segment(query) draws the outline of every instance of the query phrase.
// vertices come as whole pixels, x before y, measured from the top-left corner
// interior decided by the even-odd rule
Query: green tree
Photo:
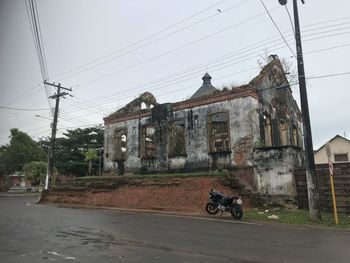
[[[32,185],[35,186],[43,185],[45,180],[45,178],[47,171],[47,163],[42,161],[31,161],[23,166],[23,170],[25,174],[26,179],[31,180]]]
[[[85,161],[88,162],[88,175],[91,175],[92,165],[93,160],[98,159],[98,158],[94,149],[88,149],[85,153],[84,151]]]
[[[104,130],[102,126],[93,127],[82,129],[68,130],[64,133],[65,137],[57,138],[56,142],[55,161],[55,166],[60,174],[68,175],[81,176],[86,175],[86,164],[85,157],[84,153],[91,149],[95,151],[96,155],[100,156],[101,150],[103,146],[104,138]],[[92,160],[91,169],[91,174],[97,174],[99,169],[99,161]]]
[[[9,145],[3,147],[0,156],[0,172],[4,174],[9,174],[15,171],[21,171],[24,164],[33,161],[43,161],[46,159],[44,151],[39,147],[38,143],[33,140],[29,135],[15,128],[10,131],[11,133],[10,137],[11,139]]]

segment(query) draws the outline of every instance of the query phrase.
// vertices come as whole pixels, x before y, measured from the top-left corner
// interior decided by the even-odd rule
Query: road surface
[[[240,262],[248,263],[269,262],[350,262],[350,232],[310,228],[297,228],[285,225],[275,224],[256,224],[242,221],[238,222],[231,219],[222,219],[218,217],[202,218],[142,213],[84,209],[61,208],[50,205],[36,205],[36,197],[0,197],[0,262],[32,263],[43,262],[83,262],[87,263],[124,262]]]

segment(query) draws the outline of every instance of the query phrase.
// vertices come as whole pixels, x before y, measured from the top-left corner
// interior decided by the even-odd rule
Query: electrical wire
[[[47,65],[46,57],[44,47],[41,30],[39,18],[36,1],[34,0],[26,0],[25,3],[28,17],[31,30],[34,42],[35,47],[37,52],[38,59],[42,77],[43,81],[47,80],[49,79],[49,75]],[[53,107],[52,103],[49,98],[50,94],[49,88],[45,85],[44,85],[47,98],[50,108],[54,108]]]
[[[203,9],[198,12],[183,19],[163,29],[137,41],[130,44],[122,48],[84,64],[56,75],[52,78],[56,78],[67,74],[82,68],[92,65],[92,67],[99,66],[110,61],[135,51],[141,48],[149,45],[172,35],[179,32],[198,24],[208,20],[220,14],[221,13],[217,13],[209,16],[196,22],[186,26],[171,33],[167,34],[167,35],[147,43],[139,47],[134,48],[132,51],[125,52],[118,56],[108,60],[109,61],[102,62],[96,65],[93,65],[95,63],[108,58],[115,54],[119,53],[132,47],[144,42],[149,39],[151,39],[156,36],[173,28],[197,16],[202,13],[211,9],[222,3],[228,0],[224,0],[216,3],[215,4]],[[221,12],[226,12],[251,0],[244,0],[239,3],[231,6]],[[86,69],[75,74],[78,74],[88,69]],[[60,80],[65,79],[64,77]]]
[[[89,84],[97,81],[125,71],[139,66],[148,63],[157,59],[175,52],[176,51],[180,50],[197,43],[212,37],[216,35],[224,32],[238,26],[251,21],[255,19],[264,15],[265,15],[265,12],[263,12],[236,23],[227,27],[198,39],[176,48],[170,50],[142,61],[123,68],[116,71],[111,72],[96,78],[95,78],[74,86],[74,87],[78,87],[80,86]],[[280,7],[277,7],[270,10],[271,11],[275,10]]]
[[[287,5],[284,5],[286,11],[288,15],[292,30],[294,35],[295,35],[295,31],[293,22],[288,8]]]
[[[330,23],[344,20],[348,20],[350,17],[350,16],[346,16],[348,17],[342,17],[334,19],[327,20],[315,23],[304,25],[303,28],[309,28],[317,25]],[[321,29],[326,28],[333,27],[350,23],[349,21],[347,22],[330,25],[328,25],[312,29],[308,29],[302,30],[302,33],[312,31]],[[204,65],[196,65],[193,67],[197,67],[197,68],[202,66]],[[270,39],[275,38],[276,36],[272,36],[274,37],[267,38]],[[227,54],[222,57],[224,57],[230,54]],[[206,65],[209,62],[205,62]],[[260,43],[261,43],[261,41],[257,42]],[[28,16],[29,18],[29,14],[28,12]],[[153,34],[156,35],[157,33]],[[43,84],[38,84],[41,85]],[[278,36],[280,35],[276,35]],[[8,104],[7,106],[9,106]],[[27,3],[26,4],[27,6]]]
[[[260,1],[264,8],[266,12],[270,18],[273,23],[280,34],[285,43],[291,52],[294,58],[296,58],[296,56],[288,43],[280,30],[278,26],[271,15],[269,10],[267,8],[264,2],[262,1],[264,0],[260,0]]]
[[[317,50],[313,51],[312,53],[322,52],[323,51],[332,49],[339,48],[339,46],[335,46],[333,47],[329,47],[325,49]],[[183,89],[180,90],[183,90],[193,87],[193,85],[188,87],[187,87]],[[119,97],[117,101],[120,100],[121,100],[126,97]],[[174,93],[173,91],[169,93]],[[216,78],[217,80],[220,78]],[[177,93],[179,90],[178,88]],[[167,92],[166,94],[168,94]]]
[[[335,22],[348,19],[350,18],[350,16],[348,17],[342,17],[340,18],[327,20],[303,26],[304,28],[308,28],[314,26],[322,24],[326,24],[328,23]],[[327,28],[345,24],[349,23],[350,22],[346,22],[342,23],[333,25],[328,25],[312,29],[304,30],[303,29],[302,33],[316,30],[324,28]],[[192,66],[196,68],[204,66],[203,65],[203,64],[201,65]],[[272,39],[276,37],[276,36],[274,36],[267,39]],[[230,54],[226,54],[221,57],[229,56],[228,55]],[[147,83],[144,85],[153,84],[152,82],[151,83]],[[204,65],[208,65],[208,62],[205,62]],[[171,77],[175,74],[173,74],[168,77]],[[185,70],[189,70],[192,68],[189,68]],[[260,43],[262,43],[262,41],[257,42]],[[161,80],[163,79],[159,79],[159,81]],[[215,58],[218,59],[220,58]],[[280,35],[276,35],[278,36]],[[176,74],[178,74],[177,72]],[[167,78],[166,76],[165,78]]]
[[[346,72],[337,73],[322,75],[310,77],[305,78],[309,80],[316,79],[326,78],[333,77],[342,76],[346,75],[350,75],[350,71]]]
[[[22,111],[48,111],[51,109],[47,108],[40,108],[36,109],[30,108],[16,108],[4,106],[0,106],[0,108],[5,109],[11,110]]]
[[[320,39],[325,37],[329,37],[327,36],[322,36],[324,37],[319,37],[307,40],[305,40],[305,42],[310,41],[316,39]],[[110,94],[105,98],[108,100],[113,100],[112,94]],[[255,58],[256,57],[255,52],[253,53],[248,54],[253,56],[248,59],[252,58]],[[277,45],[269,46],[268,48],[276,47],[277,46],[282,44],[280,43],[275,44]],[[118,92],[117,97],[120,97],[123,93]],[[236,64],[238,63],[231,63],[228,65]],[[100,98],[101,102],[106,102],[105,100],[101,100]],[[128,91],[132,89],[127,89]],[[197,71],[199,70],[196,71],[198,72],[201,70]],[[243,61],[238,61],[241,62]],[[132,90],[134,91],[133,88]],[[328,47],[327,49],[329,49]],[[215,68],[214,66],[213,68]],[[225,68],[224,66],[223,68]]]

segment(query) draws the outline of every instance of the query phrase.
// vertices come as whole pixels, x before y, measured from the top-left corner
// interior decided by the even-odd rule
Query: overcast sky
[[[266,53],[275,54],[295,65],[295,59],[259,0],[179,0],[175,1],[153,0],[74,0],[36,0],[50,82],[59,82],[65,87],[73,88],[72,96],[61,100],[58,137],[68,128],[72,129],[103,123],[103,118],[146,91],[153,93],[159,103],[174,102],[189,98],[202,84],[201,78],[207,70],[212,77],[212,84],[219,89],[225,85],[246,83],[259,73],[258,60],[262,61]],[[314,77],[350,72],[350,0],[306,0],[303,6],[299,0],[299,12],[302,31],[306,76],[311,79],[307,80],[310,115],[315,150],[337,134],[350,136],[350,101],[349,74],[319,78]],[[0,0],[0,145],[8,143],[10,128],[18,128],[37,139],[50,135],[50,120],[49,100],[42,84],[42,77],[24,0]],[[263,0],[294,53],[295,47],[292,35],[292,28],[286,8],[279,5],[278,0]],[[294,98],[299,102],[299,86],[292,86]],[[292,0],[287,5],[289,12],[293,15]],[[18,109],[41,109],[36,111]]]

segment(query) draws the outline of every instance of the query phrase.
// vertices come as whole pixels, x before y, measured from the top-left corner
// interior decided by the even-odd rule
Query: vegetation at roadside
[[[84,176],[88,173],[92,175],[98,175],[99,165],[103,163],[103,151],[102,153],[104,130],[102,126],[93,127],[82,129],[68,130],[64,133],[65,137],[57,138],[56,143],[56,157],[55,166],[60,174],[71,176]],[[85,154],[89,152],[88,156]]]
[[[45,161],[46,157],[45,153],[38,143],[33,140],[30,136],[23,132],[17,129],[11,129],[10,142],[8,145],[1,147],[0,160],[0,175],[5,175],[10,174],[17,171],[21,171],[26,163],[30,163],[32,161]]]
[[[210,176],[211,177],[215,176],[218,177],[222,177],[227,175],[227,173],[223,172],[195,172],[191,173],[175,173],[153,174],[135,175],[113,176],[92,176],[78,177],[74,179],[77,181],[116,181],[126,179],[154,179],[173,178],[180,178],[201,177],[206,177]]]
[[[339,225],[335,225],[334,218],[333,214],[329,213],[322,213],[322,222],[309,222],[309,210],[293,209],[284,209],[274,208],[270,209],[266,208],[267,209],[256,209],[250,210],[245,212],[244,218],[247,219],[269,221],[291,224],[302,225],[308,225],[321,226],[341,228],[350,228],[350,216],[343,214],[339,214]]]
[[[26,179],[30,180],[32,185],[32,186],[36,186],[43,185],[45,181],[45,176],[47,172],[47,163],[42,161],[33,161],[24,165],[23,170],[25,174]]]

